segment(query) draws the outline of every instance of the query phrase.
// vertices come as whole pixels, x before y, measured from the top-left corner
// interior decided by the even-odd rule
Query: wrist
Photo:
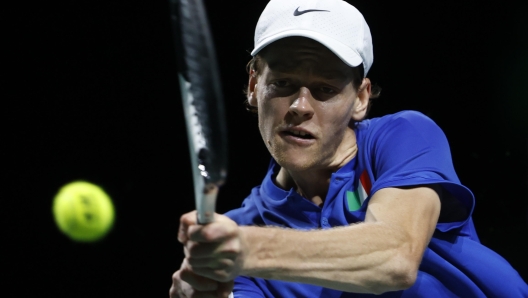
[[[248,269],[250,266],[250,258],[251,250],[250,246],[251,240],[249,236],[250,234],[249,227],[245,226],[240,226],[239,228],[240,242],[241,247],[240,266],[240,271],[239,275],[244,275],[244,276],[248,275]]]
[[[263,278],[270,278],[270,272],[272,272],[279,267],[273,264],[277,252],[276,251],[279,240],[279,234],[282,230],[277,228],[267,227],[246,226],[241,228],[241,237],[243,245],[244,256],[243,257],[243,263],[240,275]]]

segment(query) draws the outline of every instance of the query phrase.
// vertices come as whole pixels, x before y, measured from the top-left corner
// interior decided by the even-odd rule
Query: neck
[[[352,160],[357,155],[357,145],[354,145],[345,159],[336,166],[331,166],[320,169],[309,169],[301,171],[294,171],[281,167],[275,181],[280,188],[287,189],[294,188],[298,193],[318,206],[322,206],[326,197],[328,191],[332,173],[336,172],[340,168]]]

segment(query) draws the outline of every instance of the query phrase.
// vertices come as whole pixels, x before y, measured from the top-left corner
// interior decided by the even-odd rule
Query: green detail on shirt
[[[348,204],[349,211],[356,211],[360,209],[361,205],[358,192],[357,190],[353,191],[355,192],[349,191],[346,192],[346,196]]]

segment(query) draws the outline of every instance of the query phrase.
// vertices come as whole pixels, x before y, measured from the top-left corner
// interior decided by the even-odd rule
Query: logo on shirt
[[[359,184],[356,190],[352,191],[346,191],[346,197],[349,211],[356,211],[360,209],[362,204],[366,200],[370,193],[372,186],[370,179],[366,170],[360,175]]]

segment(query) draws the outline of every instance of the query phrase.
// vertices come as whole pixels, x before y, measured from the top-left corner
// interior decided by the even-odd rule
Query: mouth
[[[294,145],[299,146],[310,146],[314,144],[316,140],[316,136],[304,128],[292,126],[284,129],[280,133],[281,137],[287,142]]]
[[[292,136],[297,138],[309,140],[310,139],[314,139],[314,138],[310,133],[303,131],[293,130],[295,131],[289,130],[285,131],[284,131],[281,133],[288,136]]]

